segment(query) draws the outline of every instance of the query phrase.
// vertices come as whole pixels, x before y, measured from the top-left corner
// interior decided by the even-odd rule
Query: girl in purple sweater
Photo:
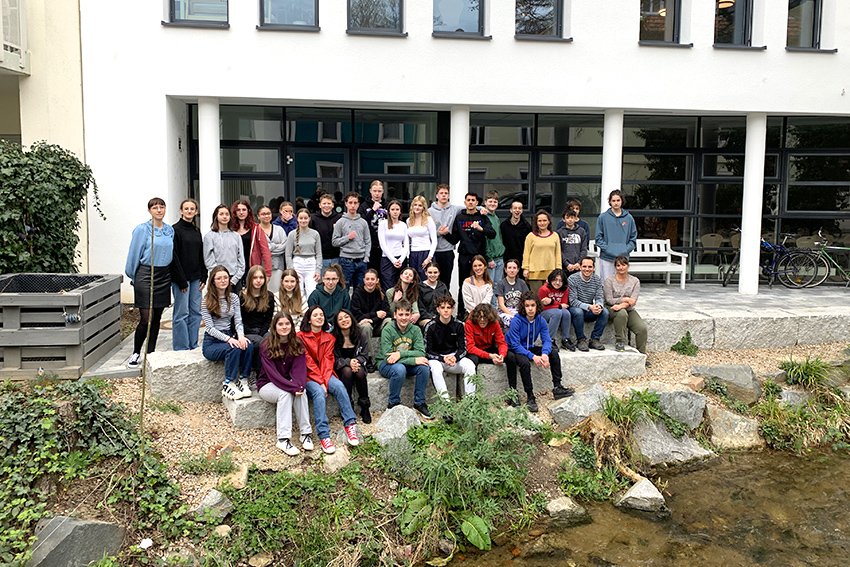
[[[303,449],[310,452],[313,448],[307,396],[304,395],[307,378],[306,356],[304,347],[296,333],[291,316],[286,313],[278,313],[273,317],[269,334],[260,344],[261,369],[257,381],[260,397],[266,401],[277,405],[276,415],[277,447],[290,456],[298,455],[301,451],[291,443],[292,419],[292,410],[294,406]]]

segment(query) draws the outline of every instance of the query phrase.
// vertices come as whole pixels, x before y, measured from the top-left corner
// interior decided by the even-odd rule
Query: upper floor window
[[[293,29],[318,28],[318,0],[260,0],[261,18],[261,27],[285,29]]]
[[[402,34],[402,13],[403,5],[402,0],[348,0],[348,30],[355,32],[368,32]]]
[[[170,21],[173,23],[184,23],[188,22],[207,23],[228,23],[228,4],[227,0],[171,0],[171,8]]]
[[[562,14],[563,0],[516,0],[516,36],[541,36],[562,37]]]
[[[716,0],[715,34],[714,43],[731,45],[750,46],[752,37],[752,0]]]
[[[482,0],[434,0],[433,9],[433,29],[435,35],[456,34],[483,36],[484,31],[483,4]]]
[[[640,41],[678,43],[679,39],[681,0],[640,0],[641,7],[640,30]]]
[[[820,48],[820,28],[822,8],[822,0],[789,0],[787,36],[787,47]]]

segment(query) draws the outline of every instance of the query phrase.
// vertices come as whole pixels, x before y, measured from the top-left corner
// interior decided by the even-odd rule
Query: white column
[[[220,122],[219,103],[217,98],[199,97],[198,102],[199,171],[199,191],[200,211],[198,225],[204,233],[212,221],[212,214],[214,209],[221,201],[221,169],[220,146]]]
[[[624,113],[623,109],[606,109],[604,116],[603,145],[602,157],[603,161],[602,168],[602,188],[600,198],[600,213],[610,208],[607,201],[608,196],[612,190],[621,189],[623,152],[623,133]],[[625,207],[628,208],[628,202]]]
[[[758,295],[759,262],[765,161],[767,117],[765,113],[752,113],[747,115],[747,123],[743,190],[739,277],[738,292],[747,295]]]
[[[464,205],[464,197],[468,191],[469,166],[470,122],[469,116],[470,112],[468,106],[452,106],[451,111],[450,157],[449,167],[450,171],[449,181],[450,189],[450,203],[462,206]]]

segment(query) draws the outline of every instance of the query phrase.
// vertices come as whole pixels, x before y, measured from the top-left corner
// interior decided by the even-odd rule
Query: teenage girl
[[[173,305],[172,326],[173,351],[197,349],[201,317],[200,312],[202,293],[206,283],[207,273],[203,253],[203,239],[194,221],[198,211],[198,203],[193,199],[185,199],[180,206],[181,219],[174,224],[174,255],[176,267],[172,284]]]
[[[547,321],[549,333],[553,344],[556,342],[557,332],[560,326],[562,337],[562,347],[575,352],[575,346],[569,338],[570,334],[571,317],[569,309],[569,290],[564,271],[560,268],[552,271],[548,277],[547,282],[540,289],[538,293],[543,309],[541,316]]]
[[[428,211],[427,203],[424,197],[420,195],[414,198],[410,207],[410,216],[407,222],[407,233],[410,243],[409,265],[417,271],[421,281],[426,281],[426,269],[433,259],[438,239],[436,225]]]
[[[335,315],[332,333],[335,339],[334,353],[335,357],[335,371],[339,379],[343,382],[350,397],[355,386],[358,393],[358,404],[361,409],[361,417],[364,423],[371,423],[370,403],[366,378],[366,366],[370,340],[365,331],[360,328],[351,312],[346,309],[342,309]]]
[[[366,334],[370,338],[374,336],[381,336],[382,328],[391,321],[389,304],[381,288],[378,272],[373,269],[368,269],[364,276],[363,283],[353,291],[350,305],[355,321]],[[371,341],[368,345],[366,368],[368,374],[377,370],[371,349]]]
[[[260,265],[264,267],[267,278],[271,276],[272,265],[270,251],[267,238],[256,222],[251,206],[246,200],[237,200],[231,207],[231,219],[230,228],[241,236],[242,241],[245,266]],[[243,276],[240,290],[244,285],[246,277]]]
[[[302,295],[299,281],[299,277],[296,271],[292,269],[288,269],[283,271],[280,291],[278,292],[277,299],[279,309],[291,315],[296,329],[300,328],[304,312],[306,312],[308,305],[306,296]]]
[[[391,315],[395,315],[395,304],[403,298],[410,302],[412,307],[412,314],[409,323],[416,324],[420,317],[418,306],[419,290],[419,284],[420,282],[418,274],[412,267],[408,267],[401,271],[397,285],[388,289],[386,293]]]
[[[462,295],[466,312],[470,314],[476,306],[482,303],[491,304],[493,295],[493,284],[488,272],[486,259],[480,255],[476,255],[472,260],[470,277],[465,279],[462,286]]]
[[[211,229],[203,238],[203,245],[204,261],[207,271],[211,271],[216,266],[223,266],[231,276],[231,282],[233,286],[239,286],[245,270],[245,259],[241,237],[229,229],[231,217],[229,208],[225,204],[220,204],[213,210]]]
[[[409,241],[407,235],[407,224],[401,221],[401,204],[393,199],[388,205],[388,214],[386,219],[380,221],[378,225],[378,238],[382,254],[380,265],[382,288],[388,289],[396,284],[401,269],[405,266],[409,252]]]
[[[245,288],[239,293],[240,303],[240,311],[246,338],[252,342],[254,352],[252,363],[252,369],[257,373],[260,368],[260,356],[259,344],[269,333],[275,306],[274,295],[268,289],[268,283],[262,266],[254,266],[249,269]]]
[[[518,277],[519,269],[519,261],[515,259],[508,259],[505,264],[505,276],[501,281],[496,284],[494,292],[497,298],[499,310],[498,314],[504,326],[509,328],[511,319],[515,316],[518,310],[519,300],[522,294],[529,290],[528,286],[525,281]]]
[[[321,278],[323,259],[320,235],[316,230],[309,228],[310,214],[307,209],[300,209],[296,217],[298,227],[287,236],[285,254],[287,267],[296,271],[300,278],[301,292],[304,297],[309,297],[316,287]]]

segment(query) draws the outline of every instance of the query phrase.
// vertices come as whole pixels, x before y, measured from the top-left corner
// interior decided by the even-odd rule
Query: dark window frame
[[[719,43],[716,41],[717,27],[717,18],[719,14],[720,7],[720,3],[726,0],[716,0],[714,42],[713,47],[717,48],[738,49],[766,49],[766,47],[758,46],[752,46],[753,19],[754,9],[754,0],[737,0],[737,2],[744,3],[744,9],[741,15],[744,19],[743,28],[743,43]]]
[[[226,12],[224,21],[206,20],[180,19],[176,18],[175,2],[178,0],[169,0],[169,22],[161,22],[162,26],[179,27],[193,27],[217,29],[229,29],[229,0],[226,1]]]
[[[524,34],[516,32],[516,17],[515,20],[515,39],[524,40],[553,41],[564,41],[571,42],[573,38],[564,38],[564,0],[555,0],[555,33],[552,35]],[[515,13],[517,8],[516,3],[519,0],[515,0]]]
[[[483,0],[479,2],[478,9],[478,31],[476,32],[439,31],[432,29],[432,37],[439,38],[460,39],[487,40],[491,40],[492,36],[485,35],[484,25],[485,23],[484,13],[485,7],[485,3]],[[437,0],[432,0],[432,11],[433,9],[433,3]]]
[[[674,8],[672,21],[673,31],[673,38],[671,41],[653,40],[647,40],[639,39],[639,45],[652,46],[665,46],[688,47],[693,47],[693,43],[687,44],[681,44],[681,20],[682,0],[666,0],[673,4]]]
[[[259,0],[259,25],[255,26],[257,30],[266,31],[290,31],[317,32],[321,30],[319,23],[319,0],[314,0],[314,4],[315,24],[279,24],[265,23],[265,11],[264,0]]]
[[[364,28],[351,26],[351,4],[352,0],[346,0],[347,16],[347,28],[346,33],[350,35],[363,35],[376,36],[399,37],[407,37],[408,33],[404,32],[404,0],[397,0],[399,4],[399,23],[398,28]]]
[[[822,28],[823,6],[823,0],[814,0],[814,7],[812,36],[812,45],[808,46],[787,46],[787,26],[786,29],[786,48],[792,51],[796,50],[815,51],[821,51],[821,38]],[[794,0],[789,0],[788,15],[786,22],[790,22],[791,4]],[[824,50],[829,52],[833,52],[838,50]]]

